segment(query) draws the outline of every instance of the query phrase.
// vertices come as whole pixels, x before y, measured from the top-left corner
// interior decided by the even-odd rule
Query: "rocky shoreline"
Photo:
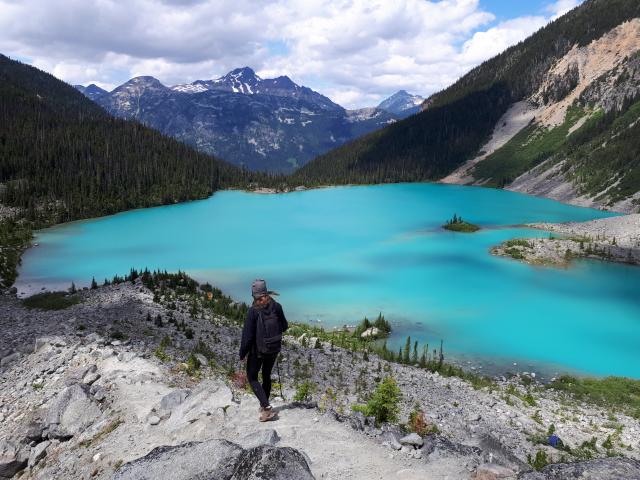
[[[550,478],[640,478],[640,426],[637,420],[620,412],[580,402],[537,383],[533,377],[495,378],[491,385],[477,389],[464,380],[382,360],[372,353],[355,352],[319,342],[312,349],[306,340],[287,337],[280,367],[284,397],[273,402],[280,411],[279,420],[268,424],[257,423],[257,402],[238,378],[237,352],[240,328],[236,319],[194,307],[194,298],[168,288],[160,296],[137,279],[78,293],[82,302],[61,310],[28,309],[13,295],[0,296],[0,327],[4,333],[0,347],[0,479],[22,471],[21,478],[146,478],[140,471],[169,471],[176,478],[193,478],[215,464],[230,474],[212,478],[258,478],[256,473],[284,458],[293,471],[273,471],[266,478],[482,478],[543,479]],[[411,411],[420,408],[433,432],[409,438],[399,425],[375,425],[373,420],[352,412],[351,405],[363,402],[386,374],[394,376],[402,392],[401,423],[406,422]],[[205,464],[194,462],[188,474],[182,474],[179,459],[192,450],[211,460]],[[571,454],[542,443],[552,425],[556,434],[571,448]],[[314,385],[309,403],[290,401],[304,381]],[[532,471],[529,461],[542,455],[550,462],[582,461],[552,465],[538,472]],[[607,471],[608,477],[583,476],[597,471]]]
[[[545,265],[565,267],[569,265],[572,260],[578,258],[590,258],[629,264],[634,265],[640,265],[640,214],[624,215],[585,222],[572,222],[555,224],[551,223],[540,223],[526,225],[529,227],[552,232],[559,234],[559,236],[550,235],[549,238],[533,238],[508,240],[490,251],[495,255],[510,257],[534,265]]]

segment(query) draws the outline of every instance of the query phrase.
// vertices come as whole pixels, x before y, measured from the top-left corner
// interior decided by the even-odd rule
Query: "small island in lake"
[[[472,233],[480,230],[480,227],[474,224],[464,221],[462,217],[455,215],[443,225],[443,229],[444,228],[451,231],[467,233]]]

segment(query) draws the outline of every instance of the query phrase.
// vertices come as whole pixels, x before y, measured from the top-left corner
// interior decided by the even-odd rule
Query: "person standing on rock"
[[[256,279],[251,286],[253,303],[248,311],[243,330],[239,353],[241,362],[246,360],[246,369],[247,377],[253,391],[260,403],[260,412],[259,421],[264,422],[273,419],[276,415],[269,402],[269,398],[271,390],[271,373],[282,344],[282,333],[288,329],[288,324],[281,305],[271,297],[278,293],[268,290],[265,280]],[[262,370],[262,385],[258,380],[259,371]]]

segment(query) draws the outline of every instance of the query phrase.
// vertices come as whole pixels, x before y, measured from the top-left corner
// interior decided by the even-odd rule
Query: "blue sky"
[[[401,88],[425,96],[449,85],[474,66],[526,37],[556,17],[579,4],[581,0],[392,0],[129,0],[125,2],[118,0],[0,0],[0,52],[39,67],[72,84],[95,83],[109,90],[135,76],[151,75],[168,85],[218,77],[239,66],[250,66],[264,77],[288,75],[297,83],[316,89],[346,107],[372,106]]]

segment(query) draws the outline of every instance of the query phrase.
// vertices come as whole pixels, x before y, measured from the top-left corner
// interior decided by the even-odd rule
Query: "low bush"
[[[387,376],[379,383],[366,405],[356,405],[353,410],[360,411],[367,416],[374,416],[377,423],[388,422],[395,422],[398,420],[399,406],[402,396],[401,392],[394,378]]]
[[[61,310],[77,304],[81,303],[81,299],[76,295],[71,295],[66,292],[47,292],[38,294],[25,298],[22,302],[25,307],[29,308],[45,310]]]

